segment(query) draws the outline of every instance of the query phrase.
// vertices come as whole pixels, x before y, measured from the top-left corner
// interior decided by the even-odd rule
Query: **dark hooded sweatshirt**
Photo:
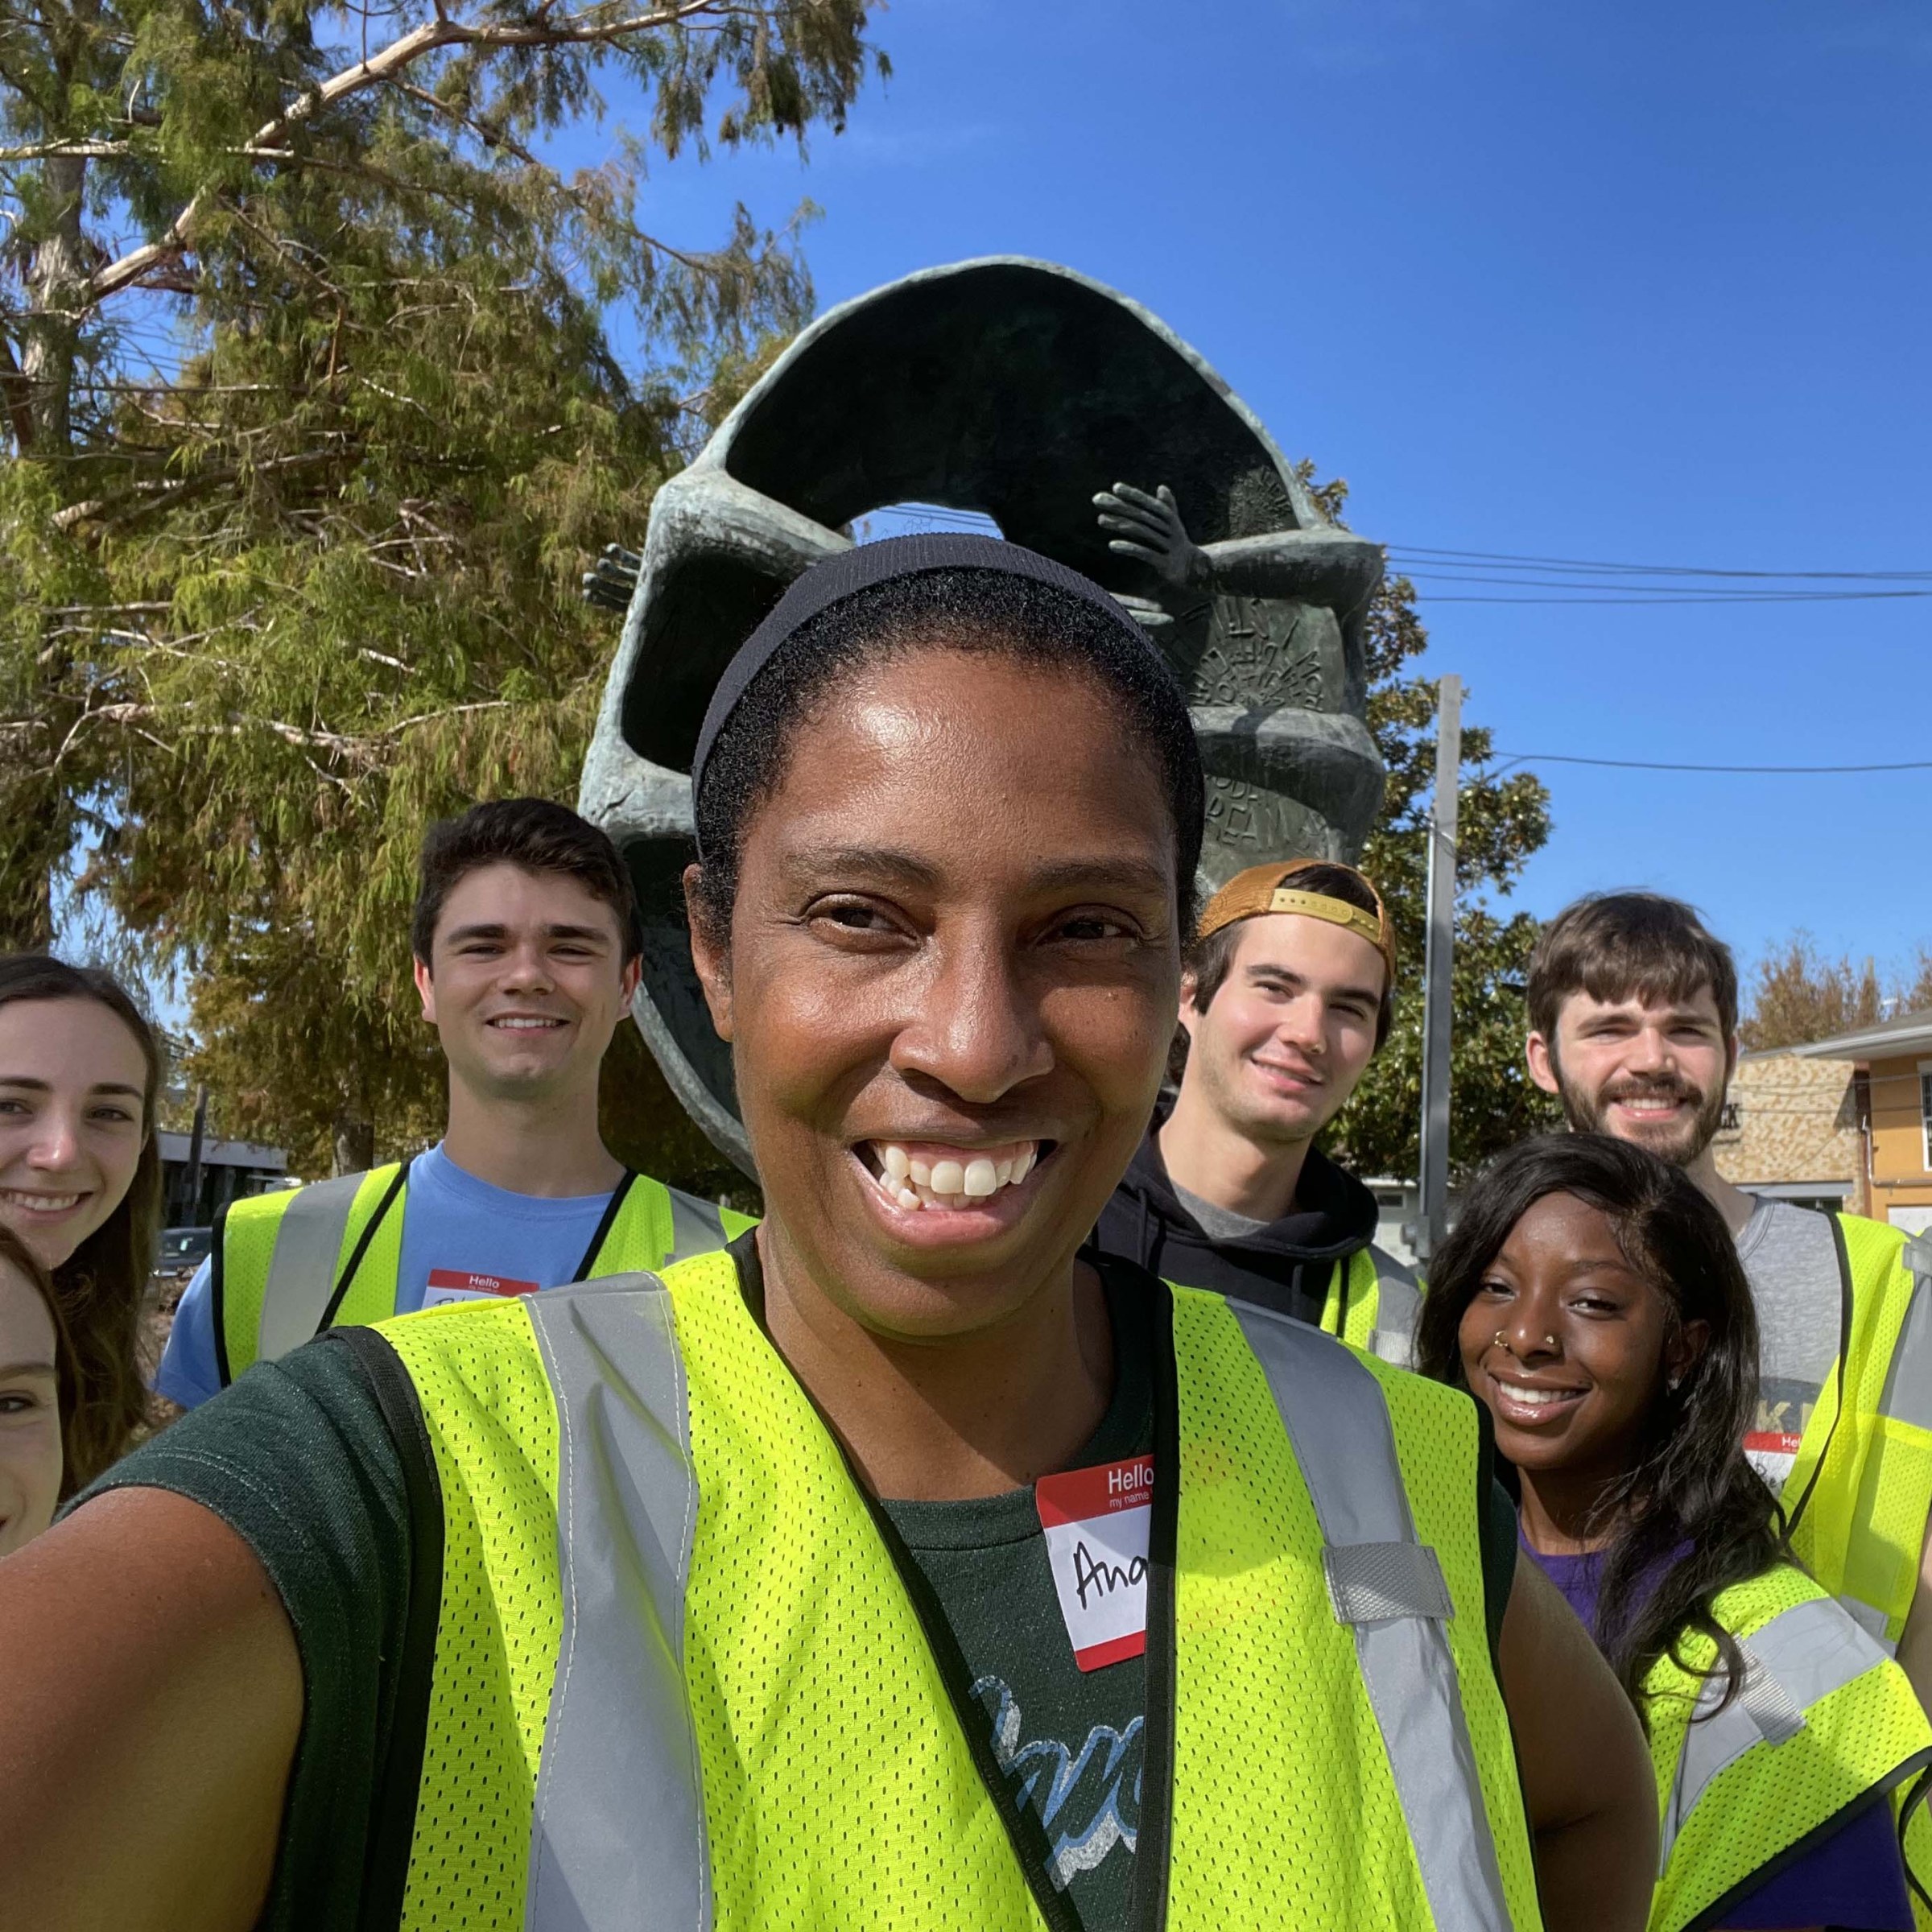
[[[1182,1286],[1220,1292],[1318,1327],[1336,1263],[1371,1245],[1377,1227],[1377,1203],[1368,1188],[1312,1147],[1307,1154],[1290,1212],[1255,1233],[1228,1240],[1210,1236],[1187,1212],[1167,1174],[1158,1142],[1158,1117],[1099,1220],[1090,1245],[1137,1262],[1155,1275]]]

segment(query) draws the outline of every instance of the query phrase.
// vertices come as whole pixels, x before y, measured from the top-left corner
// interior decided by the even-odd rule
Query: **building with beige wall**
[[[1849,1074],[1864,1121],[1867,1206],[1863,1212],[1916,1233],[1932,1228],[1932,1008],[1791,1050],[1795,1057],[1817,1066],[1837,1067]]]
[[[1781,1049],[1741,1055],[1728,1091],[1724,1121],[1711,1146],[1718,1171],[1726,1179],[1750,1192],[1831,1210],[1868,1213],[1863,1118],[1854,1068],[1846,1063],[1802,1058],[1791,1050]]]

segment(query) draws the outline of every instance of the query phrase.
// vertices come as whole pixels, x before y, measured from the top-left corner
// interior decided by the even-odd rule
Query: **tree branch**
[[[64,531],[83,522],[148,512],[220,484],[233,481],[242,473],[239,464],[211,465],[181,481],[138,482],[117,495],[84,500],[56,511],[52,519],[54,528]],[[344,452],[332,450],[311,451],[267,459],[250,466],[258,472],[290,470],[341,460]]]
[[[547,167],[533,153],[502,130],[478,121],[430,90],[407,81],[398,80],[394,83],[403,94],[433,110],[450,118],[474,134],[487,147],[501,148],[528,166],[554,176],[555,171]]]
[[[0,335],[0,393],[15,440],[16,454],[27,455],[35,442],[35,427],[31,403],[31,383],[17,361],[10,343]]]
[[[722,0],[671,0],[642,14],[601,23],[592,11],[560,20],[471,25],[456,20],[440,10],[438,15],[372,57],[358,62],[299,97],[283,114],[259,128],[244,152],[277,149],[292,131],[336,102],[372,86],[390,80],[421,59],[444,47],[463,47],[486,50],[611,43],[710,12],[733,10]],[[187,250],[205,199],[205,192],[195,195],[159,239],[130,252],[94,274],[85,287],[85,307],[92,309]]]
[[[0,166],[56,158],[118,159],[129,151],[128,142],[98,139],[84,140],[63,139],[47,142],[31,142],[13,147],[0,148]]]

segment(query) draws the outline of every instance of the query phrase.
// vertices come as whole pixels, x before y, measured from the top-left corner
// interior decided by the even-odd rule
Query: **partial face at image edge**
[[[797,1253],[817,1287],[868,1329],[931,1341],[997,1326],[1064,1273],[1138,1144],[1158,1088],[1179,982],[1175,836],[1151,761],[1122,745],[1117,710],[1091,675],[935,645],[879,663],[841,681],[812,715],[810,756],[795,755],[745,828],[728,947],[694,927],[694,947],[716,1023],[733,1046],[741,1106],[766,1188],[769,1231]]]
[[[56,1333],[52,1317],[33,1282],[0,1256],[0,1557],[4,1557],[50,1526],[57,1505],[64,1468],[56,1360]]]

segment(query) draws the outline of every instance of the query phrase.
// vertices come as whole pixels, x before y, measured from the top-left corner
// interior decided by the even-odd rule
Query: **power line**
[[[1418,584],[1417,594],[1431,603],[1451,601],[1488,605],[1659,606],[1670,605],[1704,606],[1924,598],[1932,596],[1932,590],[1724,592],[1714,588],[1703,592],[1693,586],[1669,586],[1639,594],[1641,586],[1629,586],[1621,594],[1510,597],[1439,592]],[[1578,585],[1579,592],[1596,589],[1595,585]],[[1482,581],[1471,578],[1447,581]]]
[[[1385,552],[1393,567],[1404,571],[1428,602],[1560,606],[1567,605],[1685,605],[1924,600],[1932,597],[1932,570],[1861,571],[1777,571],[1626,563],[1393,544]],[[979,530],[991,520],[985,514],[938,504],[907,503],[874,509],[866,519]],[[1486,594],[1492,590],[1561,592],[1554,596]],[[1480,593],[1447,587],[1481,586]],[[1567,572],[1555,577],[1530,572]]]
[[[1818,571],[1765,571],[1718,568],[1613,563],[1512,554],[1459,551],[1418,546],[1393,545],[1387,547],[1389,555],[1452,562],[1555,568],[1599,572],[1764,580],[1902,580],[1932,582],[1932,570],[1829,572]]]
[[[1528,763],[1550,762],[1608,768],[1714,774],[1824,775],[1868,774],[1932,770],[1932,760],[1876,763],[1800,766],[1797,765],[1709,764],[1627,760],[1569,754],[1530,753],[1513,754],[1497,751],[1492,755],[1506,760],[1505,768]]]
[[[1599,582],[1596,580],[1512,574],[1494,575],[1458,566],[1426,565],[1405,574],[1417,580],[1527,588],[1542,588],[1583,592],[1605,591],[1630,597],[1691,594],[1719,600],[1774,597],[1822,599],[1878,596],[1914,597],[1932,595],[1932,585],[1848,589],[1820,589],[1793,584],[1750,588],[1728,583],[1701,584],[1677,581]]]

